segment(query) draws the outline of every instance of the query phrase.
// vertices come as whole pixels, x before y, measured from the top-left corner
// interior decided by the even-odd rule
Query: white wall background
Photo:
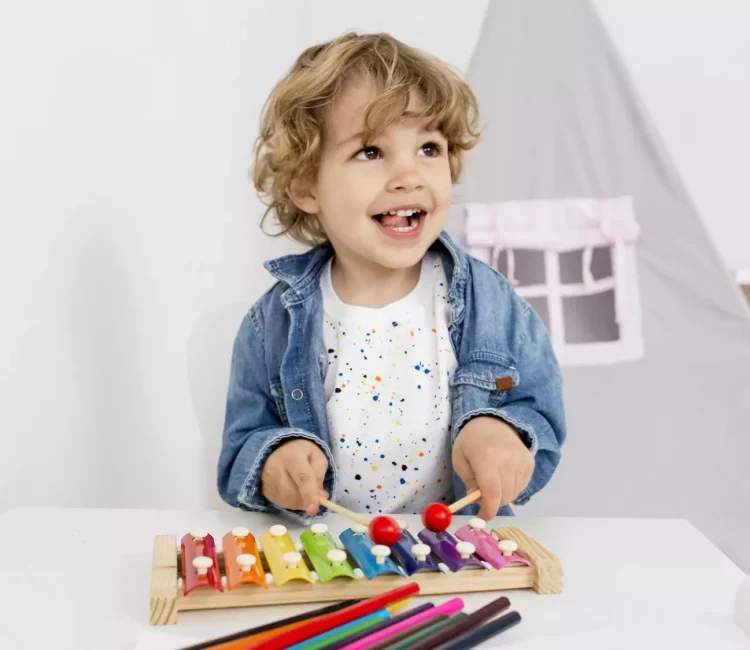
[[[594,4],[632,77],[651,117],[675,163],[729,270],[750,269],[750,195],[746,190],[750,169],[750,10],[749,0],[594,0]]]
[[[214,487],[204,481],[203,442],[192,406],[186,367],[186,345],[202,313],[230,303],[250,303],[271,283],[260,262],[296,249],[286,241],[266,239],[257,228],[261,208],[247,179],[252,145],[264,97],[302,48],[351,28],[387,31],[462,68],[468,63],[487,0],[457,4],[449,0],[381,0],[377,5],[333,0],[313,3],[270,0],[208,2],[197,0],[112,2],[41,0],[0,4],[0,326],[0,509],[27,504],[124,507],[201,507]],[[597,4],[729,267],[750,266],[750,204],[744,191],[750,166],[750,88],[750,5],[743,0],[707,2],[598,0]]]

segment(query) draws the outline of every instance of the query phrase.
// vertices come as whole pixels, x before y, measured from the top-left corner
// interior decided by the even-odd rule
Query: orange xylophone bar
[[[419,583],[409,583],[407,584],[341,610],[315,619],[304,625],[297,627],[266,641],[250,645],[245,650],[282,650],[290,646],[318,635],[372,613],[391,604],[411,597],[418,594],[420,590]]]

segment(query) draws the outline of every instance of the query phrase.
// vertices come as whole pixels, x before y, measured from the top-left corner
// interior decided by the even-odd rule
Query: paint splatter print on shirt
[[[324,339],[327,361],[325,377],[328,422],[339,479],[337,499],[343,506],[358,512],[373,513],[420,513],[426,504],[437,501],[449,502],[452,497],[450,428],[451,410],[449,385],[457,363],[448,332],[450,309],[445,272],[439,255],[429,251],[423,260],[419,282],[409,295],[385,307],[377,309],[346,305],[337,297],[331,283],[330,261],[321,279],[324,308]]]

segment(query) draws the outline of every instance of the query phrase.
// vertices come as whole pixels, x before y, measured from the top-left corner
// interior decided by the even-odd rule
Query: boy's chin
[[[401,246],[397,249],[391,249],[390,247],[374,246],[368,250],[368,257],[378,265],[391,270],[400,270],[412,268],[421,262],[421,261],[432,242],[426,239],[422,241],[416,242],[409,246]]]

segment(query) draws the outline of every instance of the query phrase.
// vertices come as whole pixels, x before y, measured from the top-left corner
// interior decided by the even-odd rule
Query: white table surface
[[[18,508],[0,516],[0,648],[53,648],[57,650],[147,650],[175,648],[298,613],[321,604],[262,608],[258,607],[181,613],[175,626],[149,626],[149,588],[153,540],[157,534],[174,534],[178,539],[192,528],[201,526],[219,539],[235,525],[247,526],[256,536],[276,523],[285,523],[296,540],[303,528],[277,518],[243,512]],[[561,648],[677,648],[750,648],[750,639],[733,621],[736,594],[745,574],[690,524],[681,520],[525,518],[494,518],[489,526],[515,525],[560,557],[564,574],[564,591],[561,595],[541,596],[529,590],[509,590],[505,594],[522,617],[521,624],[481,647],[510,647],[522,649]],[[490,592],[463,596],[469,613],[499,595]],[[347,520],[333,514],[325,520],[334,535],[349,525]],[[413,530],[420,530],[419,516],[403,517]],[[430,597],[436,604],[453,596]],[[457,516],[456,526],[469,519]],[[413,603],[428,601],[422,596]]]

